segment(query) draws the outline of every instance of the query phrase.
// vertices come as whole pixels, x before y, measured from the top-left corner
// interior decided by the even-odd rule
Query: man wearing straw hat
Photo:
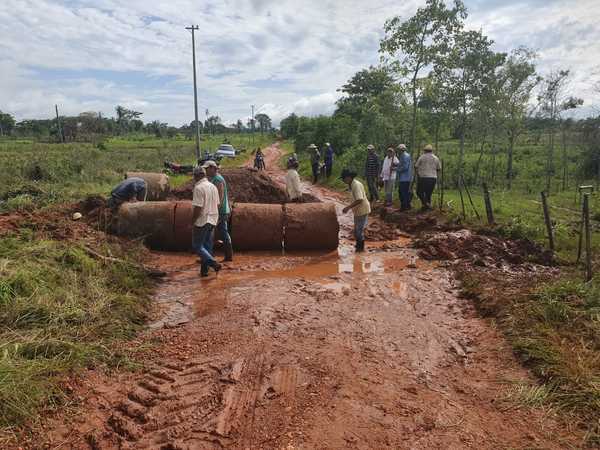
[[[440,160],[433,153],[433,147],[429,144],[424,147],[424,154],[420,156],[415,164],[415,167],[417,175],[417,195],[421,201],[423,211],[431,209],[431,199],[437,180],[437,175],[441,168]]]
[[[311,165],[313,177],[313,184],[317,184],[320,172],[320,163],[321,155],[316,145],[312,143],[308,148],[311,154]]]

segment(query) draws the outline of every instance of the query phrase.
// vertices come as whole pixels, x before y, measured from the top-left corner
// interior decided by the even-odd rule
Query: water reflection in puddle
[[[160,254],[160,259],[179,269],[172,277],[171,281],[161,286],[155,297],[161,303],[169,308],[164,318],[153,326],[173,326],[187,322],[194,317],[203,317],[217,313],[227,308],[231,298],[258,287],[266,280],[281,279],[297,279],[313,281],[319,281],[322,288],[341,295],[350,288],[349,284],[342,281],[339,277],[345,274],[379,274],[394,273],[409,269],[427,270],[435,267],[430,263],[417,259],[413,256],[405,258],[382,253],[355,254],[350,246],[342,247],[338,251],[326,254],[305,253],[275,257],[273,254],[236,254],[236,261],[231,270],[224,270],[217,276],[212,275],[207,278],[200,278],[197,274],[198,267],[195,256],[187,255],[174,255],[170,262],[168,254]],[[403,299],[407,298],[407,284],[399,281],[394,281],[390,287],[394,294]]]

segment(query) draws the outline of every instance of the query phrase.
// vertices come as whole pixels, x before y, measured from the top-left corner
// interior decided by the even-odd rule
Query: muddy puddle
[[[380,250],[381,245],[374,246],[371,253],[356,254],[351,245],[343,244],[337,250],[329,253],[311,252],[282,253],[278,252],[249,252],[236,254],[234,264],[227,266],[217,275],[212,273],[208,278],[201,278],[198,273],[199,267],[196,255],[185,253],[156,253],[157,264],[168,270],[169,275],[165,282],[159,286],[155,295],[155,300],[159,305],[161,318],[150,325],[152,329],[184,325],[194,319],[224,311],[232,298],[242,295],[247,291],[260,288],[271,282],[288,281],[292,284],[296,280],[312,283],[316,286],[342,296],[348,290],[353,277],[371,274],[389,274],[407,270],[429,271],[435,268],[434,264],[420,259],[409,248],[400,248],[406,243],[403,239],[395,242],[397,249],[391,253]],[[405,296],[407,287],[405,283],[390,282],[390,288],[400,297]]]

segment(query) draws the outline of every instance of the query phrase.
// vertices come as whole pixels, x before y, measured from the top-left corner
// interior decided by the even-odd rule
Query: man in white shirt
[[[285,178],[286,186],[286,190],[288,195],[289,201],[294,202],[302,202],[302,192],[300,179],[299,175],[297,171],[298,166],[298,162],[294,159],[290,158],[287,163],[288,171]]]
[[[426,210],[431,209],[431,199],[437,180],[438,171],[441,170],[441,164],[439,159],[433,153],[433,148],[431,145],[427,145],[424,149],[424,154],[420,156],[415,164],[415,167],[417,175],[417,195],[421,201],[422,205],[422,210]]]
[[[215,272],[221,271],[221,266],[214,258],[212,254],[213,246],[213,232],[219,220],[219,193],[217,187],[209,181],[206,175],[206,170],[202,167],[195,167],[193,172],[196,183],[193,192],[192,207],[193,205],[192,216],[193,229],[192,238],[192,245],[194,249],[201,258],[201,266],[200,275],[204,277],[208,276],[209,268],[213,268]]]
[[[399,161],[396,156],[394,148],[391,147],[387,149],[386,156],[383,162],[380,177],[383,181],[385,193],[385,207],[392,206],[393,200],[393,195],[396,177],[396,171]]]

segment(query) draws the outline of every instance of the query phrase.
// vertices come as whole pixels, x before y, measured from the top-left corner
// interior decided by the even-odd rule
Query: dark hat
[[[341,173],[340,178],[343,179],[347,177],[355,178],[357,175],[357,173],[349,169],[345,168],[344,168]]]

